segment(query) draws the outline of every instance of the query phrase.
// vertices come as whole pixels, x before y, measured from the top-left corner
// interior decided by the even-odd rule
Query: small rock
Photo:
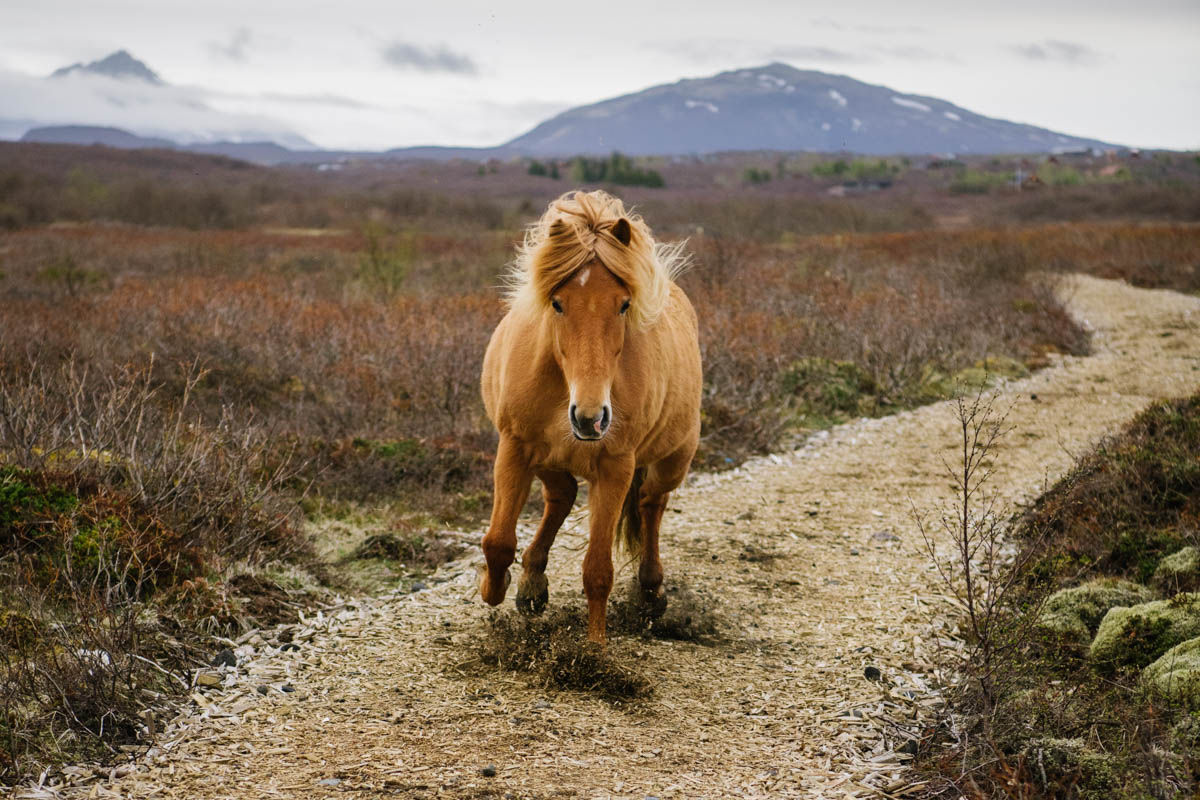
[[[322,785],[334,787],[340,785],[342,779],[334,778],[327,778],[317,781],[318,785]]]
[[[496,776],[497,772],[497,768],[493,765],[489,764],[481,769],[480,772],[484,777],[492,777]]]
[[[754,514],[752,510],[748,510],[738,515],[735,519],[742,521],[748,521],[754,519]]]
[[[867,665],[864,670],[864,676],[869,680],[880,680],[882,676],[881,670],[873,665]]]
[[[879,531],[871,535],[870,540],[876,542],[886,542],[899,541],[899,537],[890,531],[882,530],[884,531]]]
[[[285,693],[291,693],[295,692],[295,688],[292,685],[288,684],[281,687],[281,691]]]
[[[411,585],[411,592],[417,592],[425,590],[428,586],[426,584],[420,581],[414,581]]]
[[[538,709],[540,710],[544,709],[548,709],[552,706],[550,703],[543,700],[538,700],[533,706],[534,709]]]
[[[1030,399],[1034,401],[1038,401],[1038,395],[1035,393],[1030,395]]]
[[[856,549],[851,549],[850,551],[850,555],[855,556],[859,555],[859,551]]]
[[[260,695],[264,696],[269,692],[269,687],[265,685],[258,685],[255,691]]]
[[[228,667],[236,667],[237,663],[237,659],[232,650],[225,648],[218,652],[210,662],[210,666],[217,667],[227,666]]]
[[[911,755],[915,757],[918,753],[919,747],[918,742],[914,739],[910,739],[903,744],[897,751],[897,752]]]
[[[197,673],[195,683],[199,686],[219,686],[222,682],[222,676],[218,673],[207,671],[202,671]]]

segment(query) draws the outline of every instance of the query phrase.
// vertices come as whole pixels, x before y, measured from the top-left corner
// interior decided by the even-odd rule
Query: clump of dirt
[[[657,617],[648,616],[638,599],[639,588],[634,580],[630,585],[627,592],[610,605],[610,624],[616,632],[664,640],[689,642],[706,646],[717,646],[730,640],[730,625],[715,609],[716,601],[705,592],[676,584],[668,584],[666,588],[667,606],[664,613]]]
[[[268,626],[283,623],[291,623],[297,620],[301,606],[285,589],[272,580],[258,575],[245,573],[234,576],[228,583],[233,592],[241,600],[243,610],[260,626]]]
[[[433,531],[407,533],[400,535],[394,532],[385,532],[369,536],[358,546],[348,560],[380,559],[403,562],[411,566],[432,570],[447,562],[459,557],[465,550],[462,544],[438,535]]]
[[[495,613],[479,646],[478,656],[482,662],[504,670],[528,674],[544,687],[593,693],[612,703],[646,698],[654,692],[651,682],[631,663],[634,657],[617,643],[610,641],[607,652],[587,640],[585,612],[578,605],[555,608],[540,617],[523,617],[511,609]]]

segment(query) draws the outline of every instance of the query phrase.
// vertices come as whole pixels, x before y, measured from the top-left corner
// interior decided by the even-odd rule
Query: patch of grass
[[[1049,540],[1029,578],[1035,582],[1070,580],[1091,571],[1148,583],[1162,558],[1194,542],[1200,533],[1200,395],[1151,405],[1123,433],[1107,439],[1037,501],[1022,523],[1025,531],[1043,531]]]

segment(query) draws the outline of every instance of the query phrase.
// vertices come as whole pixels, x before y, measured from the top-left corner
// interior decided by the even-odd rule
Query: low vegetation
[[[952,793],[976,797],[1191,797],[1200,785],[1200,597],[1191,592],[1199,575],[1195,554],[1200,543],[1200,395],[1153,404],[1125,429],[1082,458],[1072,472],[1050,488],[1015,526],[1017,554],[990,565],[986,586],[1010,586],[1009,594],[989,609],[986,625],[971,625],[966,661],[959,665],[967,678],[958,694],[955,745],[936,762],[941,775],[952,778]]]
[[[552,179],[559,164],[442,164],[382,162],[320,172],[305,168],[267,168],[180,153],[0,144],[0,538],[0,722],[0,784],[153,737],[158,710],[212,658],[213,637],[285,620],[332,588],[362,589],[368,573],[407,587],[460,550],[436,531],[479,523],[488,514],[494,435],[477,394],[481,355],[504,306],[495,287],[522,227],[567,185]],[[681,280],[699,311],[706,376],[699,469],[723,469],[843,419],[888,413],[947,396],[955,385],[1024,374],[1063,353],[1086,353],[1088,337],[1065,313],[1041,276],[1056,271],[1088,271],[1150,285],[1200,290],[1200,231],[1170,222],[1192,207],[1198,194],[1186,180],[1169,198],[1135,208],[1117,191],[1165,192],[1140,165],[1127,186],[1068,186],[1082,198],[1067,211],[1088,222],[938,231],[950,173],[883,162],[909,194],[898,200],[828,198],[806,155],[780,161],[771,180],[740,185],[746,160],[634,161],[617,156],[571,162],[571,180],[620,185],[664,240],[688,239],[697,266]],[[967,198],[983,222],[1056,219],[1053,209],[1020,206],[1021,198]],[[648,634],[703,642],[722,634],[710,616],[693,614],[656,621]],[[1158,586],[1191,586],[1187,560],[1156,578],[1157,560],[1123,576]],[[1174,542],[1155,529],[1126,547],[1166,555]],[[566,683],[585,681],[566,655]],[[1194,167],[1169,164],[1159,183]]]

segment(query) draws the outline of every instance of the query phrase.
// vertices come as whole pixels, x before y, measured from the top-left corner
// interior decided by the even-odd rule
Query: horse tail
[[[617,538],[621,543],[631,560],[640,558],[643,547],[643,535],[642,522],[639,506],[641,491],[647,471],[646,466],[635,469],[631,484],[627,492],[622,508],[617,527]]]

